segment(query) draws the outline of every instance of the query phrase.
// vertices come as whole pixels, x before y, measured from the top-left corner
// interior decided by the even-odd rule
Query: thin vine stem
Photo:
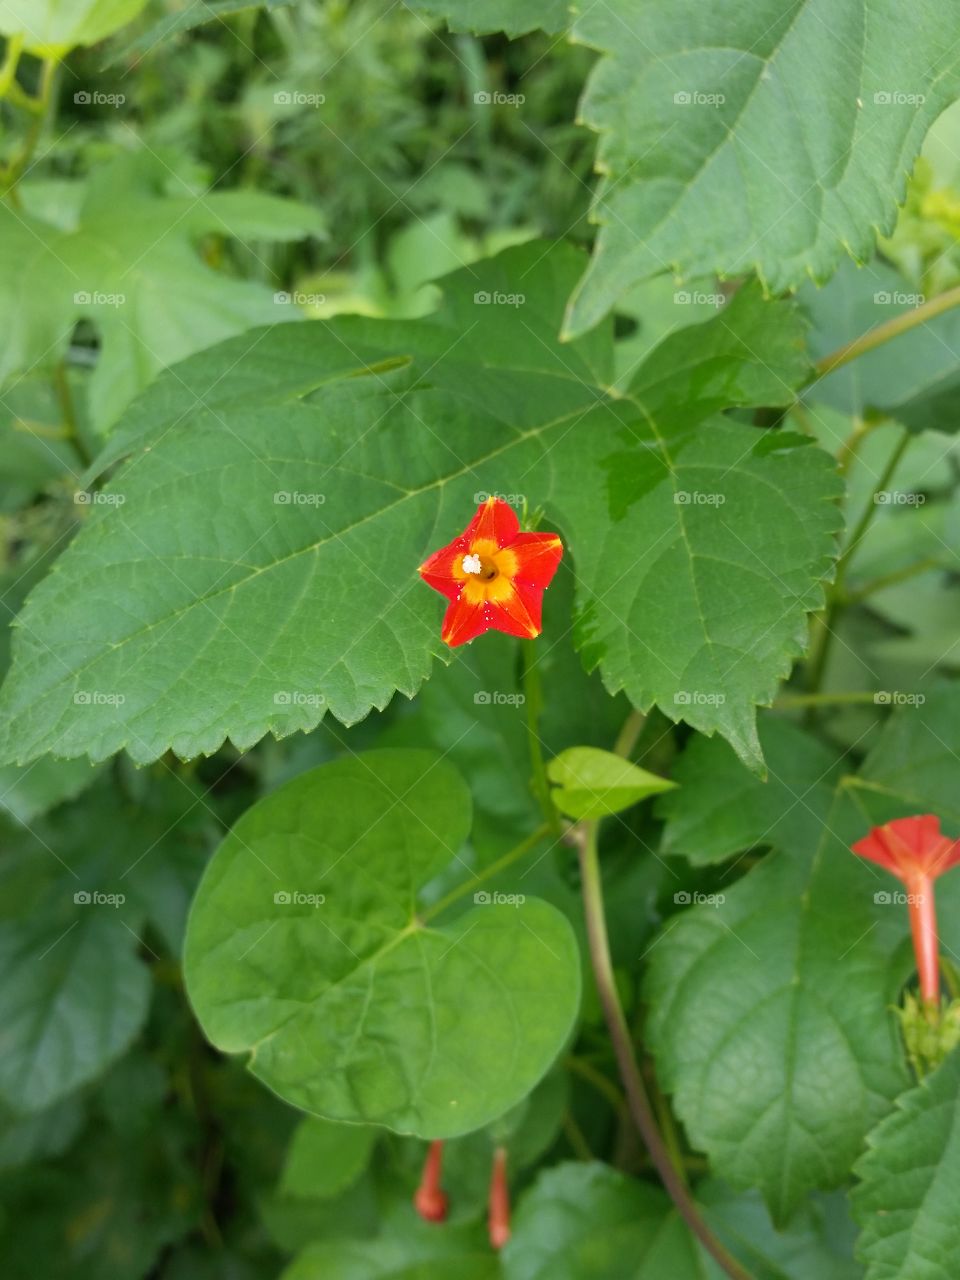
[[[838,613],[843,603],[845,579],[850,562],[872,521],[878,507],[877,496],[886,490],[911,440],[910,432],[903,430],[877,483],[865,508],[856,524],[838,561],[834,580],[830,589],[826,607],[818,622],[808,667],[808,685],[811,693],[819,690],[825,673]]]
[[[561,828],[560,819],[551,797],[551,790],[547,776],[542,743],[539,732],[540,717],[543,705],[542,685],[533,641],[521,641],[521,648],[523,671],[523,683],[528,743],[532,774],[532,786],[549,831],[559,835]]]
[[[830,353],[815,364],[815,375],[818,380],[844,365],[960,304],[960,286],[957,286],[929,300],[922,305],[894,317],[876,326]]]
[[[630,1113],[663,1184],[688,1228],[731,1280],[752,1280],[751,1276],[716,1237],[702,1217],[661,1136],[637,1062],[629,1029],[616,987],[607,930],[597,844],[597,822],[583,822],[573,829],[580,859],[583,900],[592,968],[627,1099]]]

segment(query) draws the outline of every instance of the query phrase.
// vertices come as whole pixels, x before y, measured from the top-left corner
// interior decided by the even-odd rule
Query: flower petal
[[[543,590],[549,585],[558,568],[563,552],[562,542],[557,535],[545,533],[520,533],[512,541],[509,548],[516,560],[515,580]]]
[[[918,872],[936,877],[960,862],[960,841],[952,841],[941,833],[939,820],[935,815],[927,814],[895,819],[881,826],[874,827],[868,835],[851,846],[855,853],[884,867],[905,882]]]
[[[513,583],[509,591],[498,592],[497,598],[489,602],[491,626],[505,633],[527,639],[532,639],[539,635],[542,629],[542,591],[525,589],[520,583]]]
[[[419,574],[427,584],[451,600],[456,600],[459,596],[465,580],[467,576],[460,567],[463,555],[469,553],[469,541],[462,535],[449,544],[435,552],[419,567]]]
[[[491,624],[488,617],[489,606],[484,603],[470,603],[466,598],[459,598],[449,605],[444,616],[441,632],[441,639],[452,648],[468,642],[489,629]]]
[[[515,539],[519,531],[519,520],[513,509],[508,503],[490,496],[478,509],[476,514],[464,532],[464,537],[472,542],[481,539],[487,539],[495,542],[498,547],[504,547]]]

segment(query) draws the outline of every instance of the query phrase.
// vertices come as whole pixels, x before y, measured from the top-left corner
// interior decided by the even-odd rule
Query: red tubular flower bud
[[[488,1211],[488,1222],[489,1238],[493,1248],[499,1250],[506,1244],[510,1237],[510,1207],[506,1168],[507,1153],[505,1147],[499,1146],[494,1153],[489,1192]]]
[[[448,1199],[440,1185],[444,1141],[438,1140],[431,1142],[426,1158],[420,1183],[414,1197],[414,1205],[420,1217],[429,1222],[444,1222],[448,1212]]]

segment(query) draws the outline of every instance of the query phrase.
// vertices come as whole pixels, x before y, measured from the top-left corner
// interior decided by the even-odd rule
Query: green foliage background
[[[590,956],[588,846],[597,837],[615,988],[666,1150],[713,1240],[754,1280],[954,1280],[960,1249],[957,1055],[917,1082],[893,1010],[914,978],[907,917],[892,881],[848,852],[873,823],[929,811],[960,835],[960,617],[956,427],[960,405],[960,3],[919,0],[899,22],[879,0],[560,4],[553,0],[271,0],[0,0],[0,961],[0,1267],[5,1278],[70,1275],[82,1280],[470,1280],[716,1280],[725,1272],[683,1219],[633,1127]],[[462,529],[488,493],[563,536],[566,551],[533,652],[497,633],[450,653],[416,565]],[[428,1140],[445,1139],[446,1225],[421,1223],[411,1206]],[[514,1211],[512,1239],[495,1254],[483,1226],[495,1147],[506,1147]],[[937,888],[945,984],[958,995],[960,875]],[[866,333],[863,353],[834,358]]]

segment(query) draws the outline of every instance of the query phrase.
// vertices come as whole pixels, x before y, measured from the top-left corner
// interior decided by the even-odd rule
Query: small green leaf
[[[867,1280],[955,1280],[960,1249],[960,1221],[957,1211],[960,1189],[960,1052],[954,1052],[939,1069],[897,1100],[896,1108],[867,1136],[868,1149],[854,1168],[862,1183],[852,1193],[853,1212],[862,1229],[856,1254],[867,1267]]]
[[[309,1116],[301,1121],[290,1143],[279,1187],[281,1194],[294,1197],[323,1199],[336,1195],[351,1186],[365,1169],[378,1134],[376,1129],[363,1125],[335,1123],[315,1116]]]
[[[623,811],[646,797],[675,787],[676,783],[656,776],[614,753],[591,747],[574,747],[566,750],[549,762],[547,772],[550,781],[555,784],[552,796],[554,803],[563,814],[574,819],[596,819]]]
[[[329,764],[299,776],[248,810],[218,850],[201,884],[188,923],[184,972],[194,1009],[213,1044],[227,1052],[251,1051],[250,1070],[290,1103],[333,1120],[373,1123],[431,1138],[455,1136],[488,1123],[522,1099],[544,1075],[563,1045],[579,1008],[580,958],[571,928],[555,908],[533,899],[509,906],[485,902],[447,922],[435,924],[418,899],[422,888],[456,858],[470,826],[470,794],[453,768],[429,751],[380,751]]]

